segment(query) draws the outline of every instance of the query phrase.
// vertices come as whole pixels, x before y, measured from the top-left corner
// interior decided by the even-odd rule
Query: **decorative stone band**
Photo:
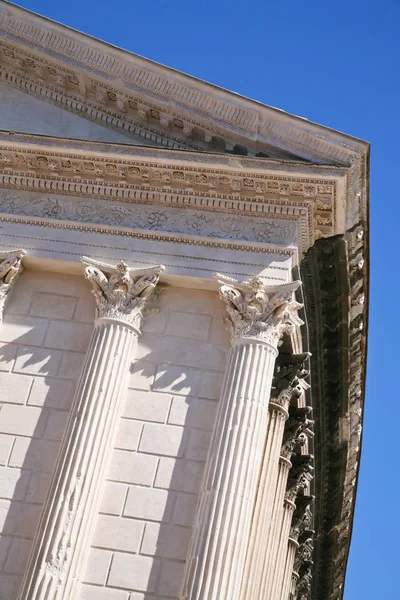
[[[221,285],[220,296],[226,307],[228,315],[226,322],[231,333],[232,347],[229,353],[213,434],[211,439],[192,537],[188,552],[181,598],[187,600],[238,600],[243,582],[246,554],[248,549],[268,426],[270,419],[268,408],[278,344],[283,334],[303,323],[295,314],[300,305],[293,300],[293,294],[301,282],[279,286],[267,286],[263,279],[255,277],[248,282],[241,283],[221,275],[215,275]],[[274,412],[274,422],[271,427],[282,433],[275,436],[271,434],[278,460],[286,412],[280,407]]]
[[[84,257],[87,278],[92,282],[98,313],[67,423],[47,496],[44,503],[38,528],[35,536],[25,576],[18,596],[19,600],[76,600],[79,596],[102,494],[110,457],[113,449],[126,389],[130,365],[134,357],[145,301],[153,291],[164,268],[160,266],[144,270],[129,269],[122,261],[116,268]]]
[[[5,304],[10,292],[23,268],[22,263],[22,259],[26,252],[26,251],[22,249],[0,252],[0,322],[2,321]]]

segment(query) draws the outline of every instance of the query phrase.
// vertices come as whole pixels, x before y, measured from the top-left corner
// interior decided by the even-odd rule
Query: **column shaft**
[[[127,323],[113,319],[101,318],[96,321],[59,452],[51,484],[44,504],[38,529],[36,533],[26,573],[19,595],[19,600],[74,600],[83,577],[108,466],[127,386],[127,378],[139,332]]]
[[[291,589],[292,580],[293,574],[293,569],[296,551],[299,546],[298,542],[290,537],[289,540],[286,557],[284,573],[282,587],[282,592],[279,600],[289,600],[289,596]]]
[[[252,525],[250,541],[246,561],[245,573],[241,593],[241,600],[259,600],[262,581],[262,576],[266,563],[273,560],[273,551],[270,544],[273,529],[274,517],[274,508],[279,501],[283,505],[286,482],[282,483],[279,478],[279,465],[284,427],[288,414],[283,407],[271,402],[269,411],[270,417],[267,430],[265,451],[256,504]]]
[[[267,343],[251,339],[242,339],[236,341],[228,356],[228,362],[215,425],[211,441],[193,535],[187,559],[187,569],[184,584],[182,598],[193,600],[236,600],[239,596],[256,497],[268,419],[268,403],[276,354],[276,348]]]
[[[283,578],[285,566],[290,530],[295,504],[286,498],[283,507],[283,512],[279,536],[279,542],[275,565],[275,569],[269,581],[265,598],[278,599],[281,593],[283,584]]]
[[[282,529],[285,497],[288,475],[291,465],[290,460],[280,456],[276,489],[270,522],[270,526],[264,544],[264,559],[262,564],[263,568],[259,580],[259,591],[261,591],[260,597],[273,598],[270,595],[277,572],[279,557],[279,551],[282,533]],[[288,536],[285,540],[287,544]]]

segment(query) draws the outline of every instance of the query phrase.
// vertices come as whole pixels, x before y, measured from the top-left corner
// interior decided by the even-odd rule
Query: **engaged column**
[[[243,284],[221,275],[216,275],[220,285],[220,296],[226,307],[227,313],[226,323],[230,330],[232,347],[228,355],[227,364],[217,415],[209,450],[192,539],[189,549],[181,598],[186,600],[235,600],[239,597],[250,534],[251,521],[254,510],[266,436],[271,385],[278,345],[283,335],[302,323],[296,313],[300,305],[293,300],[293,292],[300,286],[300,282],[268,287],[262,278],[256,277]]]
[[[130,364],[133,360],[146,300],[154,290],[165,267],[159,266],[143,269],[131,269],[122,261],[115,267],[86,258],[82,259],[86,265],[85,276],[92,284],[97,310],[97,316],[58,456],[55,468],[33,544],[28,565],[18,598],[22,600],[73,600],[77,598],[84,573],[111,453],[113,449],[122,406],[124,400]]]

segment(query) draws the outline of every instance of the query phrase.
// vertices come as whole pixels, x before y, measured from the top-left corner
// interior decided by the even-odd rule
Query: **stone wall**
[[[96,530],[82,593],[82,600],[131,600],[165,598],[177,598],[200,483],[219,393],[228,337],[222,322],[223,310],[216,293],[170,287],[158,299],[159,313],[150,315],[144,325],[135,363],[132,368],[128,393]],[[4,322],[0,327],[0,470],[1,525],[3,533],[0,544],[0,600],[15,600],[68,412],[93,323],[94,305],[89,286],[83,277],[25,271],[19,279],[7,308]]]

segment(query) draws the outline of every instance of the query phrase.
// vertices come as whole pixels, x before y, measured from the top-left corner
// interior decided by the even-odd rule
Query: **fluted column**
[[[56,463],[52,479],[44,505],[38,529],[35,536],[28,565],[19,595],[19,600],[74,600],[78,597],[80,585],[84,574],[110,457],[113,449],[126,389],[129,366],[134,357],[143,310],[148,297],[153,291],[164,268],[130,269],[122,262],[115,267],[84,258],[86,277],[92,284],[97,307],[97,316]]]
[[[305,384],[303,377],[308,374],[304,367],[304,363],[308,359],[309,353],[295,355],[281,354],[277,361],[269,406],[270,418],[266,435],[266,442],[261,475],[259,483],[255,510],[252,522],[251,535],[246,560],[245,573],[242,585],[241,600],[259,600],[261,591],[266,583],[266,572],[268,568],[274,566],[277,549],[277,539],[286,488],[287,477],[291,464],[289,460],[281,456],[284,433],[285,423],[289,415],[288,410],[290,402],[296,400],[302,392]]]
[[[258,579],[258,585],[259,595],[254,597],[254,599],[266,597],[267,591],[272,589],[279,565],[278,564],[279,551],[281,542],[283,518],[285,510],[285,496],[288,473],[291,467],[290,460],[280,456],[278,478],[268,533],[263,550],[263,561],[261,575]]]
[[[281,545],[283,532],[282,528],[285,512],[285,498],[289,474],[292,467],[291,459],[295,446],[303,446],[307,438],[306,433],[313,422],[306,417],[311,411],[309,407],[301,408],[292,405],[289,409],[290,416],[286,424],[280,454],[277,484],[269,523],[267,525],[265,536],[259,536],[258,540],[259,552],[262,569],[257,578],[257,587],[262,597],[269,597],[279,578],[282,555],[283,551]],[[308,385],[304,380],[296,378],[293,383],[297,385],[292,388],[292,398],[298,398],[302,392]],[[296,374],[303,377],[308,374],[303,368],[306,355],[299,355],[299,369]],[[286,536],[284,544],[287,544],[288,536]],[[258,600],[259,596],[255,596],[254,600]]]
[[[312,479],[313,475],[313,470],[312,463],[314,458],[310,455],[306,455],[296,454],[291,460],[292,466],[289,472],[289,478],[283,506],[283,513],[280,522],[280,528],[278,534],[279,544],[276,556],[275,565],[271,575],[268,580],[265,593],[267,598],[278,598],[281,592],[283,585],[284,566],[285,564],[289,537],[293,514],[296,507],[295,500],[300,490],[304,490]]]
[[[22,249],[0,252],[0,323],[3,319],[3,315],[6,302],[19,275],[23,271],[22,263],[22,259],[26,252],[26,251]]]
[[[271,595],[265,597],[278,599],[281,593],[283,585],[283,576],[287,551],[291,523],[296,504],[288,498],[285,498],[283,505],[283,511],[278,541],[277,557],[275,565],[276,569],[269,583],[267,590],[267,594],[270,593]]]
[[[300,572],[304,573],[304,567],[308,568],[312,564],[313,544],[314,531],[311,530],[312,518],[310,507],[313,497],[303,495],[296,498],[296,508],[293,516],[288,545],[287,550],[281,597],[280,600],[290,600],[295,594]]]
[[[280,596],[278,596],[277,600],[289,600],[290,588],[292,581],[293,571],[293,567],[297,548],[299,547],[299,543],[290,535],[289,536],[286,558],[284,568],[283,583]]]
[[[311,588],[312,572],[314,546],[313,542],[314,532],[311,528],[312,520],[312,514],[310,507],[314,499],[312,496],[299,495],[296,501],[296,508],[293,519],[290,537],[298,542],[298,546],[295,553],[291,552],[289,547],[287,557],[287,567],[285,573],[285,585],[289,590],[289,595],[281,600],[296,598],[300,600],[307,599]],[[290,575],[290,568],[292,571]]]
[[[268,422],[268,405],[278,344],[283,333],[302,323],[297,316],[298,304],[293,301],[293,291],[299,286],[299,282],[273,287],[266,286],[262,278],[255,278],[243,284],[219,275],[221,300],[225,303],[228,315],[227,324],[230,330],[232,346],[227,358],[227,365],[197,510],[194,530],[187,557],[186,568],[181,598],[188,600],[237,600],[239,597],[256,498]]]

